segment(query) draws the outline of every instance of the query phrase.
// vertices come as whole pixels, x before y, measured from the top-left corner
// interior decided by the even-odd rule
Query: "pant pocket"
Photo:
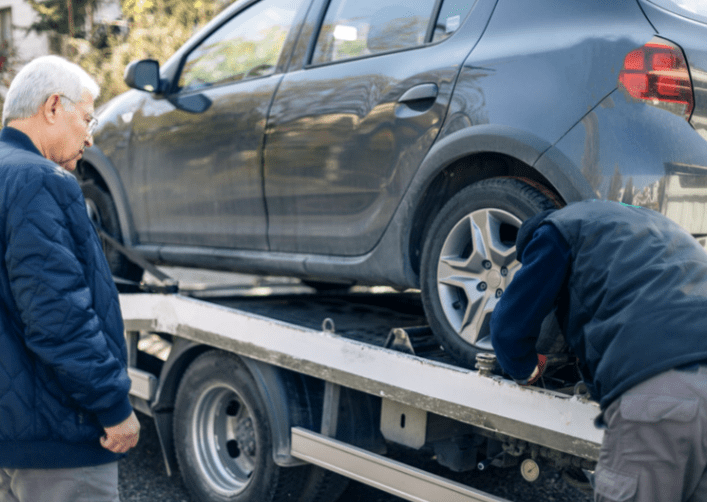
[[[629,502],[635,499],[638,485],[638,475],[625,474],[615,470],[605,467],[599,466],[595,474],[595,494],[599,495],[604,498],[599,498],[596,500],[605,500],[615,502]]]
[[[696,399],[684,399],[661,395],[657,396],[634,394],[632,395],[625,395],[621,397],[620,409],[622,418],[629,421],[648,423],[656,423],[663,420],[667,420],[681,422],[687,422],[691,421],[696,417],[699,403]]]

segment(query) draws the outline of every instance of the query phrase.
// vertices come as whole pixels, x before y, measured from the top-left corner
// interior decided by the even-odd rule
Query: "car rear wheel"
[[[474,367],[476,354],[481,351],[492,351],[489,326],[492,311],[521,265],[516,258],[515,239],[523,221],[540,211],[557,207],[555,202],[538,189],[517,178],[497,178],[476,183],[462,190],[444,205],[433,221],[424,242],[421,267],[422,297],[426,315],[437,340],[455,359],[465,366]]]

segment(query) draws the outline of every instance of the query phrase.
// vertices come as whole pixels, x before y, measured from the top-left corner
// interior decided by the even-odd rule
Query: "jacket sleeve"
[[[86,278],[101,271],[87,269],[86,257],[78,253],[83,239],[95,238],[87,218],[78,218],[79,210],[85,212],[82,194],[75,180],[59,173],[45,173],[36,177],[28,177],[27,182],[8,206],[5,235],[7,246],[5,258],[8,270],[11,288],[24,328],[25,345],[53,375],[64,393],[72,398],[81,408],[95,414],[104,427],[118,424],[130,415],[132,409],[128,397],[130,382],[123,362],[110,350],[103,322],[93,309],[94,296]]]
[[[570,262],[570,252],[569,247],[564,239],[554,226],[547,224],[538,228],[523,252],[521,269],[517,272],[493,311],[490,324],[492,344],[499,362],[504,371],[517,380],[522,380],[530,376],[538,361],[535,347],[543,320],[552,311],[557,297],[561,290]]]

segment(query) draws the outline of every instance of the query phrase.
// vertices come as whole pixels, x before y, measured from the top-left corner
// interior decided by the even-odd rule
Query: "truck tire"
[[[474,368],[476,354],[481,351],[493,351],[490,339],[489,322],[493,308],[520,266],[515,254],[515,239],[519,228],[524,220],[543,210],[557,208],[557,204],[542,191],[519,179],[513,178],[496,178],[475,183],[460,191],[443,206],[433,221],[424,242],[421,266],[421,288],[424,310],[437,341],[462,365]]]
[[[102,228],[115,239],[122,242],[119,221],[114,203],[110,195],[106,192],[91,179],[81,182],[81,187],[84,197],[88,214],[92,222]],[[139,282],[143,274],[143,269],[129,260],[118,250],[113,247],[103,239],[101,239],[104,253],[113,276],[135,282]]]
[[[184,484],[196,500],[227,502],[256,502],[297,501],[311,466],[283,467],[276,465],[273,458],[272,429],[263,400],[250,373],[237,356],[217,351],[209,351],[196,358],[186,371],[178,389],[174,412],[174,438],[177,457]]]
[[[349,479],[326,469],[316,466],[310,466],[311,470],[304,485],[301,495],[298,502],[336,502],[343,494],[349,484]]]

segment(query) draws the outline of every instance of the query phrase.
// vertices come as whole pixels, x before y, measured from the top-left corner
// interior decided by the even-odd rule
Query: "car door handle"
[[[399,99],[398,102],[403,103],[407,103],[424,100],[433,100],[437,98],[438,92],[438,88],[436,84],[432,83],[428,83],[415,86],[406,91]]]

